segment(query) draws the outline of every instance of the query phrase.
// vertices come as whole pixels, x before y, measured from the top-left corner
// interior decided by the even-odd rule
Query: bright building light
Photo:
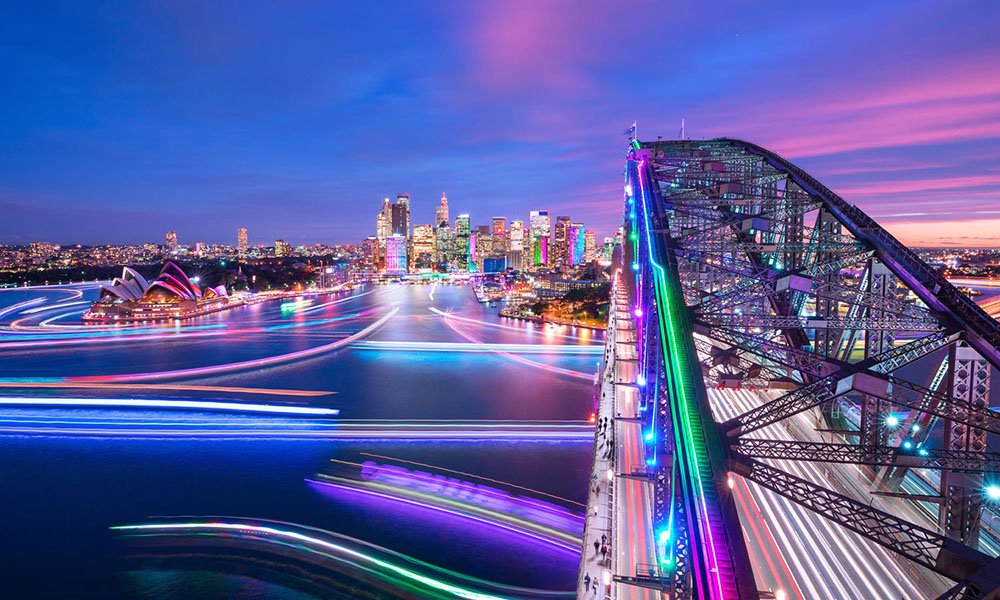
[[[647,432],[644,437],[645,440],[648,441],[652,441],[654,436],[652,432]]]
[[[896,417],[891,415],[886,418],[886,425],[890,427],[894,427],[898,426],[900,420]]]
[[[907,440],[902,443],[903,448],[908,450],[912,448],[912,442],[908,440]]]
[[[609,467],[606,474],[607,478],[610,482],[614,480],[614,470],[610,468]]]
[[[640,307],[636,307],[634,311],[635,316],[637,317],[641,317],[643,313],[642,309]]]
[[[638,386],[645,386],[647,382],[645,376],[641,375],[640,374],[637,378],[636,382]]]
[[[994,485],[989,485],[985,487],[985,489],[987,495],[990,500],[1000,500],[1000,486]]]
[[[911,429],[913,433],[919,432],[921,428],[920,428],[919,424],[916,424],[916,423],[912,425]]]
[[[786,600],[786,594],[782,589],[778,589],[775,593],[775,600]]]
[[[610,571],[609,570],[605,570],[603,574],[603,579],[604,583],[606,586],[610,586],[612,581],[612,575]]]

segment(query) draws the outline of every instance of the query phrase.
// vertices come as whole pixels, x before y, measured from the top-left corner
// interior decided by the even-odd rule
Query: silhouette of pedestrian
[[[605,545],[601,547],[602,560],[606,560],[607,556],[607,552],[608,550],[606,545]]]
[[[606,534],[602,534],[601,536],[601,540],[602,544],[606,544],[607,540]]]
[[[594,545],[595,547],[595,555],[599,552],[601,543],[595,539]]]
[[[584,590],[588,589],[590,587],[590,583],[591,579],[589,573],[585,575],[584,582],[585,583]]]

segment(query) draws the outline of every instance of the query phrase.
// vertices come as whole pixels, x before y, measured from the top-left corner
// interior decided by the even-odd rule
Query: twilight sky
[[[755,141],[791,159],[912,245],[1000,245],[1000,1],[758,2],[479,1],[359,2],[102,2],[7,2],[0,11],[0,243],[162,242],[165,230],[176,229],[181,243],[235,241],[235,228],[246,226],[252,243],[355,242],[373,233],[382,196],[411,192],[414,224],[430,222],[442,191],[447,191],[453,215],[470,212],[474,224],[486,224],[493,215],[525,220],[532,208],[570,215],[607,236],[620,224],[620,180],[625,142],[621,132],[637,119],[640,139],[676,138],[682,116],[690,138],[729,136]]]

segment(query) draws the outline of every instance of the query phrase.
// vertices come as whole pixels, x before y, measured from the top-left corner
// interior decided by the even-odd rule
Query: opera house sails
[[[149,321],[188,318],[231,307],[236,304],[242,304],[242,300],[230,298],[224,286],[220,285],[203,291],[174,262],[167,262],[154,280],[149,282],[133,269],[125,266],[121,277],[114,279],[110,285],[101,286],[99,299],[82,318],[86,321],[110,322],[119,321]]]

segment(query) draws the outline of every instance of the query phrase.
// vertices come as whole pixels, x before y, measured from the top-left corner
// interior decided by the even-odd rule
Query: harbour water
[[[500,596],[574,590],[579,551],[512,527],[420,503],[317,484],[317,476],[343,464],[392,463],[420,473],[442,473],[456,480],[580,514],[586,494],[592,439],[587,422],[592,408],[592,381],[602,342],[599,331],[539,325],[499,318],[497,308],[479,304],[469,286],[397,285],[273,302],[217,313],[186,323],[108,331],[79,324],[79,314],[96,295],[95,287],[0,291],[0,310],[40,297],[46,301],[0,317],[0,397],[10,402],[0,407],[0,509],[4,517],[0,561],[6,596],[80,598],[303,598],[349,596],[388,597],[421,595],[389,584],[376,588],[352,575],[350,564],[333,570],[288,568],[284,561],[214,547],[210,552],[179,539],[167,545],[135,546],[110,527],[179,519],[278,521],[350,537],[442,569],[495,583]],[[175,401],[210,401],[340,409],[335,418],[168,408]],[[114,401],[153,400],[150,406],[116,407]],[[77,401],[75,406],[46,406],[41,400]],[[338,343],[360,332],[358,339],[338,347]]]

